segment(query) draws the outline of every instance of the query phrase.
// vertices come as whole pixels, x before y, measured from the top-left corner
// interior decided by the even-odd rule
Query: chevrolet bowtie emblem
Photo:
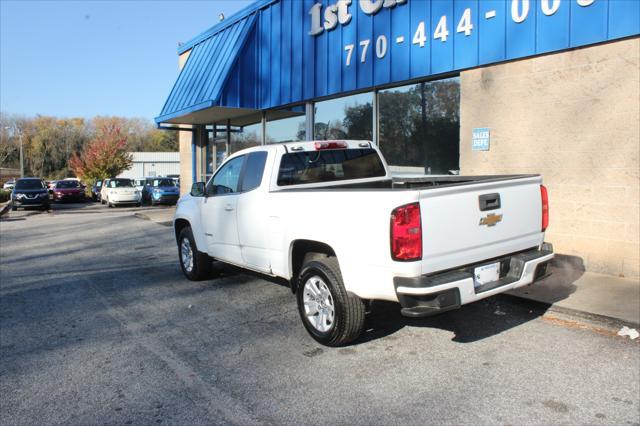
[[[494,226],[502,220],[503,215],[501,214],[497,215],[492,213],[493,214],[489,214],[485,217],[481,218],[479,222],[479,226],[484,225],[486,225],[490,227]]]

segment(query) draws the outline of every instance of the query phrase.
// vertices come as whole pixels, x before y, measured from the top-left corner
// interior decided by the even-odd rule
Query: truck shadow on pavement
[[[421,327],[442,329],[454,333],[453,341],[461,343],[470,343],[496,335],[519,326],[543,316],[553,304],[567,298],[577,290],[573,283],[584,274],[584,265],[581,258],[562,256],[551,264],[552,275],[531,286],[549,286],[549,282],[553,282],[555,287],[553,292],[547,295],[547,300],[543,302],[507,294],[501,294],[464,306],[456,310],[429,317],[419,318],[409,318],[401,316],[399,304],[385,301],[373,301],[367,314],[364,333],[354,344],[358,344],[388,336],[407,326],[412,327]],[[531,287],[522,288],[522,292],[527,293]]]
[[[548,303],[531,300],[507,294],[501,294],[464,306],[456,310],[425,318],[408,318],[401,315],[399,303],[380,301],[371,301],[366,316],[364,333],[351,345],[357,345],[389,336],[406,327],[420,327],[442,329],[454,333],[453,341],[461,343],[470,343],[493,336],[514,328],[543,316],[554,303],[565,299],[575,292],[576,287],[573,283],[584,274],[584,266],[580,258],[563,256],[552,264],[552,275],[534,285],[548,285],[548,281],[553,281],[557,288]],[[210,282],[217,286],[235,286],[249,283],[256,278],[289,288],[289,282],[283,279],[275,278],[216,262],[214,266],[214,276]],[[525,292],[532,287],[523,287]]]

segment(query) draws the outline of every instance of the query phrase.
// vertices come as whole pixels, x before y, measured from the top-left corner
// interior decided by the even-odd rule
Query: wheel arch
[[[186,228],[187,227],[191,227],[191,225],[189,221],[185,219],[181,218],[179,218],[174,220],[174,230],[175,234],[176,242],[178,242],[178,238],[182,229]]]
[[[335,250],[329,245],[319,241],[303,239],[295,240],[290,244],[289,259],[289,265],[291,289],[294,294],[297,290],[298,284],[296,280],[296,277],[303,265],[304,260],[307,255],[313,253],[322,256],[331,256],[336,257]]]

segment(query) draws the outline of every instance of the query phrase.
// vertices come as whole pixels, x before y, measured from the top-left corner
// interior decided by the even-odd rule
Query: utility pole
[[[22,179],[24,176],[24,170],[23,149],[23,144],[22,131],[17,129],[17,128],[14,124],[14,129],[19,133],[20,147],[19,146],[20,162],[20,173]]]

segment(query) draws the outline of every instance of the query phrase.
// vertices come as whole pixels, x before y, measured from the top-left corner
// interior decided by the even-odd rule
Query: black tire
[[[137,204],[136,202],[136,207],[141,207],[141,204],[143,203],[139,202]]]
[[[206,253],[202,253],[198,249],[190,227],[187,226],[180,231],[178,238],[178,250],[180,266],[185,276],[192,281],[200,281],[209,278],[211,274],[212,260]],[[184,263],[182,254],[183,248],[183,240],[187,239],[192,252],[192,259],[193,263],[190,271]]]
[[[13,211],[17,211],[18,207],[14,206],[12,206],[11,209]]]
[[[298,285],[296,295],[299,314],[306,329],[313,338],[320,343],[327,346],[340,346],[348,344],[358,338],[364,328],[365,310],[365,305],[360,298],[347,292],[344,286],[338,262],[335,257],[317,257],[305,262],[297,278]],[[314,276],[319,276],[328,287],[334,306],[334,321],[330,328],[325,332],[320,331],[313,326],[307,317],[304,305],[305,282]]]

